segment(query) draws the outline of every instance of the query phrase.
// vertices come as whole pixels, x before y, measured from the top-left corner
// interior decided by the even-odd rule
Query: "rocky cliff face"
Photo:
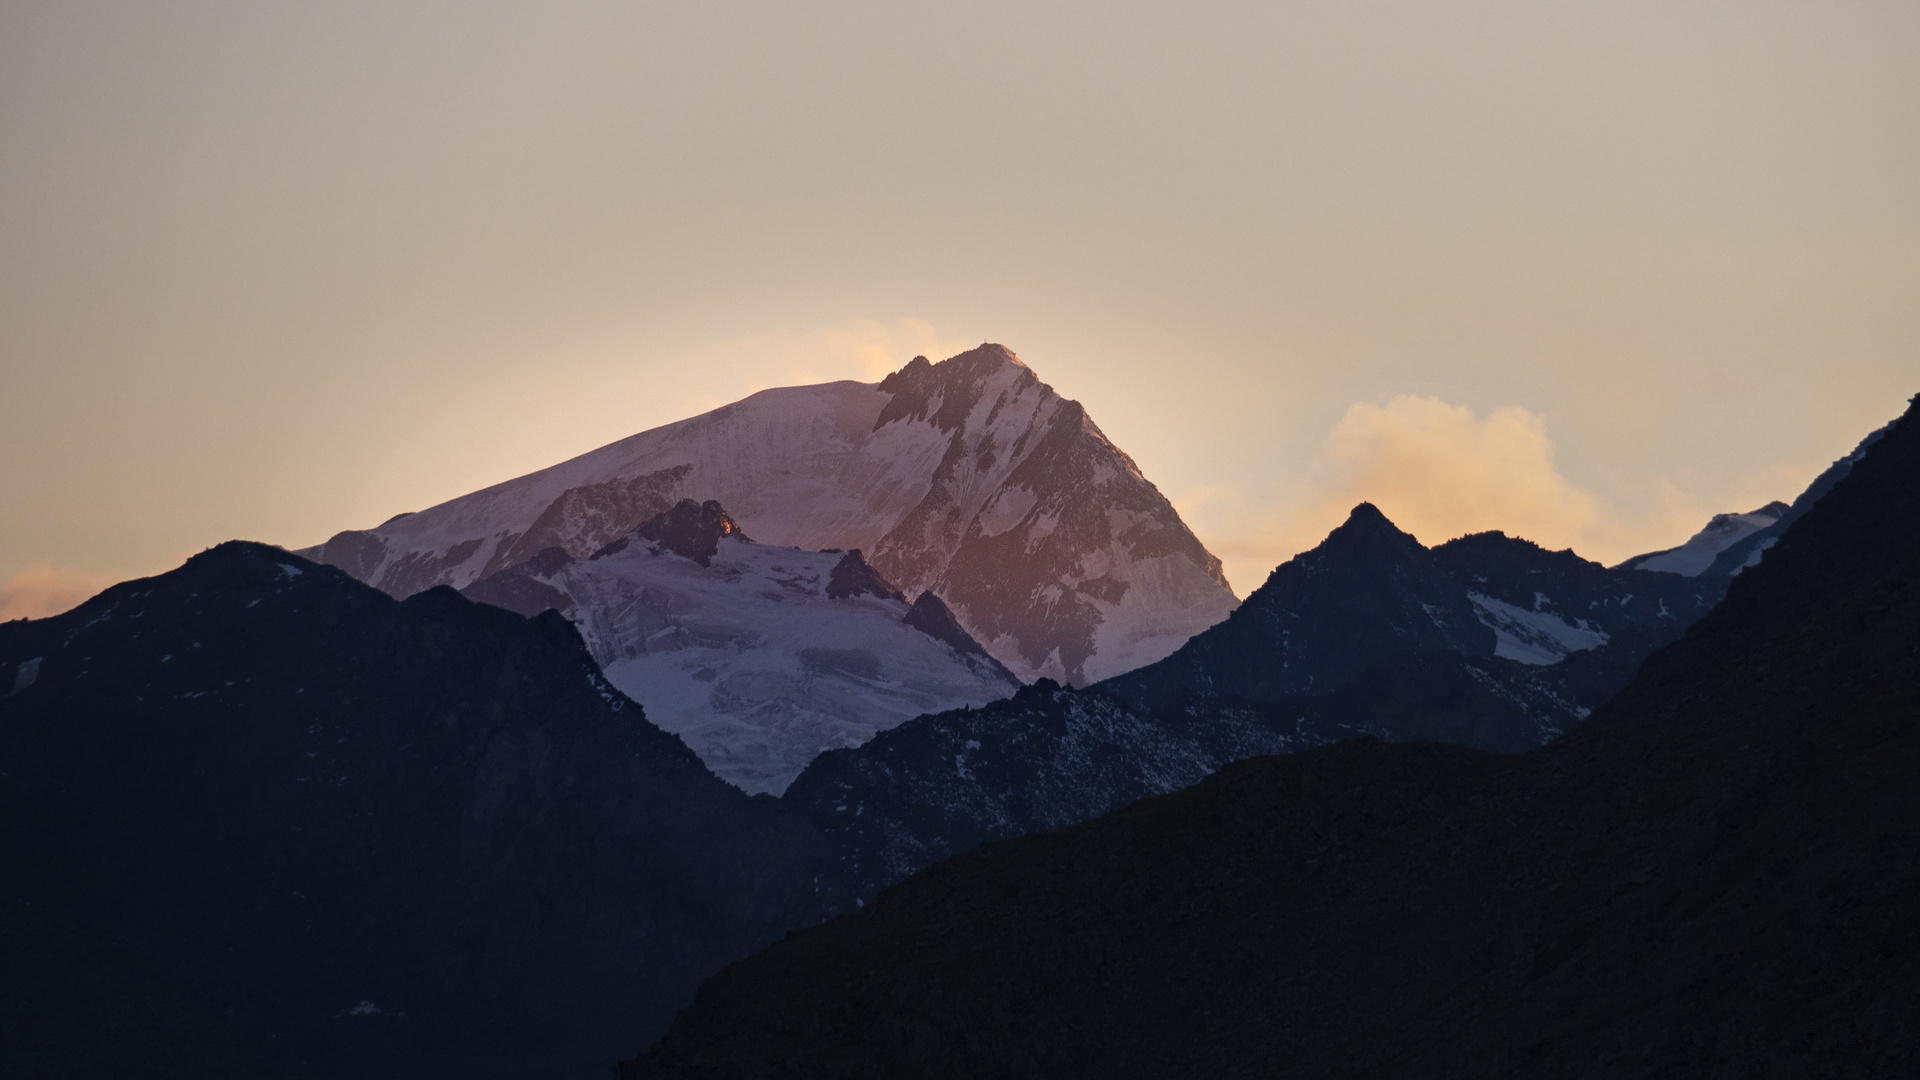
[[[305,552],[400,597],[443,583],[461,587],[555,547],[582,559],[684,498],[720,501],[748,534],[764,543],[808,549],[861,549],[881,576],[910,596],[936,591],[965,629],[1017,676],[1086,683],[1160,659],[1236,606],[1220,567],[1126,454],[1109,442],[1079,404],[1061,397],[1003,346],[985,345],[936,364],[919,357],[877,385],[848,382],[769,390],[704,415],[637,435],[549,468],[362,531],[347,531]]]
[[[1234,606],[1220,564],[1185,527],[1172,507],[1123,452],[1109,442],[1078,403],[1061,398],[1002,348],[987,345],[934,366],[920,357],[879,384],[891,398],[875,422],[876,432],[890,425],[927,425],[945,436],[945,447],[925,493],[873,548],[875,566],[910,592],[929,587],[948,601],[970,631],[1015,671],[1081,684],[1159,659]]]

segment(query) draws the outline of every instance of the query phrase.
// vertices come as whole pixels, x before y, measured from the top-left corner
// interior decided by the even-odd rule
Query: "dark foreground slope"
[[[1920,424],[1910,414],[1676,645],[1657,655],[1618,701],[1554,746],[1510,758],[1444,746],[1349,743],[1233,765],[1198,786],[1064,830],[988,845],[916,876],[856,914],[801,933],[716,977],[628,1077],[1175,1076],[1911,1076],[1920,1060],[1920,641]]]
[[[0,1030],[0,1075],[152,1077],[599,1076],[645,1027],[660,1031],[704,975],[831,909],[814,891],[819,839],[770,799],[751,799],[713,777],[678,739],[657,729],[601,678],[571,625],[552,613],[531,619],[469,602],[443,588],[400,603],[338,571],[259,544],[227,543],[160,577],[118,585],[63,617],[0,625]]]

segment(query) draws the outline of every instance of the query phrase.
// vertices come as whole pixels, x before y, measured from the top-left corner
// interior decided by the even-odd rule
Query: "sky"
[[[299,547],[520,474],[770,386],[880,376],[911,359],[999,341],[1091,416],[1179,508],[1243,595],[1367,498],[1427,544],[1491,527],[1608,562],[1679,543],[1714,514],[1787,498],[1920,390],[1920,5],[1887,3],[889,3],[125,2],[0,2],[0,618],[44,614],[234,536]]]

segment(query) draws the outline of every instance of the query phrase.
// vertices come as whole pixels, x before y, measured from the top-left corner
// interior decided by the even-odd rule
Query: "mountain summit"
[[[875,385],[850,381],[767,390],[711,412],[635,435],[566,462],[364,530],[343,532],[304,553],[401,597],[444,583],[459,588],[557,547],[581,560],[685,499],[719,502],[759,542],[811,550],[860,549],[880,575],[910,596],[936,591],[971,637],[1018,676],[1087,683],[1160,659],[1235,608],[1221,567],[1129,457],[1106,438],[1080,404],[1060,396],[1004,346],[986,344],[935,364],[920,356]]]

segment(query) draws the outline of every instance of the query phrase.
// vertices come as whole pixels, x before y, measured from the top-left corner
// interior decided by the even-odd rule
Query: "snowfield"
[[[826,591],[836,566],[858,555],[770,546],[731,536],[720,538],[709,565],[641,541],[593,559],[568,561],[546,572],[512,575],[555,591],[555,605],[573,620],[610,683],[642,705],[650,721],[679,736],[717,775],[751,793],[780,794],[807,763],[824,750],[855,746],[915,715],[986,703],[1010,695],[1019,685],[1010,673],[984,653],[971,653],[905,622],[912,606],[903,599],[866,592],[835,597]]]

